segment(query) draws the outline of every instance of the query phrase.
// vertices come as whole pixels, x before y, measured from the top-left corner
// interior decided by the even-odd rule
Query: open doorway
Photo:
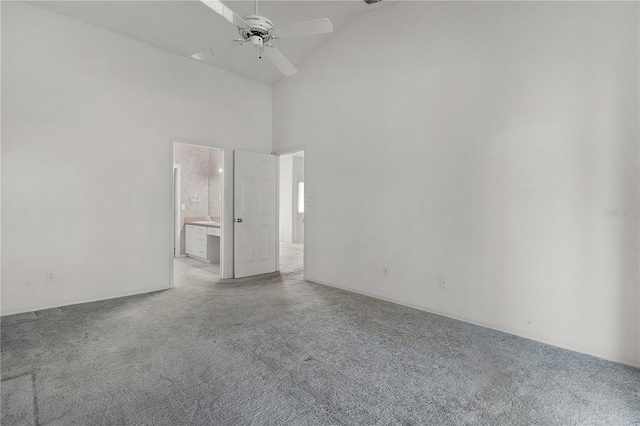
[[[173,285],[178,288],[196,282],[218,281],[222,275],[224,264],[221,260],[224,255],[222,235],[224,176],[224,161],[222,149],[185,143],[173,142],[174,192],[174,234]]]
[[[305,203],[304,190],[304,150],[296,152],[279,155],[279,158],[279,265],[281,273],[303,272],[304,268]]]

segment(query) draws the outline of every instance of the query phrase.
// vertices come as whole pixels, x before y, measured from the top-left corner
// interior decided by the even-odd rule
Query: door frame
[[[177,143],[220,150],[222,163],[221,202],[221,213],[220,260],[220,279],[233,278],[233,166],[233,149],[227,146],[213,142],[197,141],[180,138],[169,138],[171,176],[170,181],[170,223],[171,237],[168,249],[169,273],[169,288],[174,288],[174,246],[175,226],[177,219],[175,213],[176,198],[174,189],[175,145]]]
[[[179,226],[181,215],[176,214],[177,212],[181,212],[181,169],[181,165],[174,162],[173,166],[174,170],[173,185],[173,198],[172,203],[173,207],[173,224],[174,246],[174,258],[180,257],[180,243],[181,243]],[[175,150],[174,155],[175,157]]]
[[[276,229],[276,252],[278,255],[276,258],[276,271],[280,271],[280,233],[279,224],[280,212],[279,208],[280,202],[280,156],[289,154],[293,154],[302,151],[304,152],[303,163],[305,186],[304,202],[305,208],[305,217],[304,215],[305,225],[303,231],[303,279],[306,280],[307,270],[307,238],[308,215],[307,202],[308,198],[307,171],[307,162],[306,160],[308,152],[307,145],[299,145],[299,146],[272,151],[272,154],[277,156],[276,169],[276,189],[276,208],[277,212]]]
[[[298,240],[299,227],[298,220],[298,214],[299,216],[298,207],[299,199],[298,195],[299,191],[298,192],[299,183],[304,183],[304,175],[303,178],[296,177],[295,180],[294,193],[296,194],[291,198],[295,198],[294,205],[294,214],[292,219],[294,231],[292,239]],[[304,242],[304,217],[303,215],[302,224],[302,228],[303,240]],[[303,207],[307,207],[304,204],[304,198],[303,201]],[[304,166],[304,156],[303,158],[303,168]],[[302,214],[304,215],[304,211]]]

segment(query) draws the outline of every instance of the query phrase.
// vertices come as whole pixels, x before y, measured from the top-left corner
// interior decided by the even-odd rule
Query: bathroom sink
[[[194,224],[198,224],[198,225],[202,224],[209,225],[218,224],[217,222],[213,221],[195,221],[191,223]]]

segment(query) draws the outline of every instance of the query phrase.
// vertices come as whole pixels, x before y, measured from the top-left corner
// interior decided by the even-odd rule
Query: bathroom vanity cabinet
[[[204,225],[186,224],[185,242],[186,254],[191,257],[194,257],[199,259],[216,263],[220,261],[220,228]]]
[[[207,228],[203,226],[190,225],[186,225],[186,236],[185,243],[187,255],[203,258],[207,258]]]

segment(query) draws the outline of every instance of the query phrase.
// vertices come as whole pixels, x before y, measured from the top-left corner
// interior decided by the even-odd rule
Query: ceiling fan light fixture
[[[252,35],[249,39],[250,44],[254,46],[254,47],[263,48],[263,41],[262,37],[256,35]]]
[[[364,0],[365,2],[366,3],[370,5],[371,4],[377,3],[378,2],[383,0]]]

